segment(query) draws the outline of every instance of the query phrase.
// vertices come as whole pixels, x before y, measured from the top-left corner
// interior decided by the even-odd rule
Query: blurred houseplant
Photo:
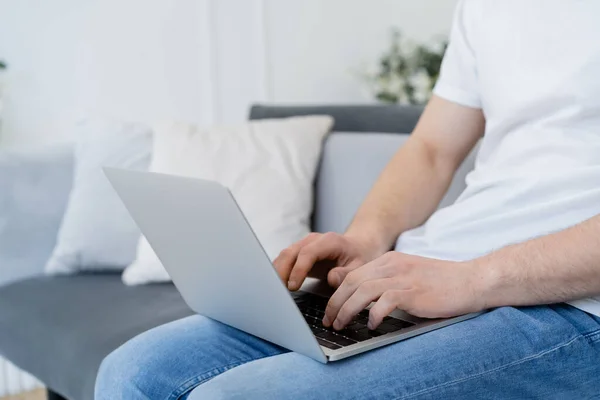
[[[362,77],[377,100],[381,102],[395,104],[425,104],[431,96],[433,88],[438,78],[443,57],[447,47],[447,41],[442,41],[432,45],[417,44],[404,38],[398,30],[393,30],[390,47],[380,58],[375,66],[371,67]]]

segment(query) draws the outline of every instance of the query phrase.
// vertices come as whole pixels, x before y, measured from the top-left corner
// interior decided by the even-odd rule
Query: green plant
[[[0,60],[0,70],[3,70],[7,68],[7,64],[4,61]]]
[[[392,30],[391,43],[389,48],[380,58],[373,72],[364,74],[365,79],[374,95],[379,101],[387,103],[422,104],[426,103],[431,96],[431,92],[438,78],[441,65],[447,46],[447,41],[439,43],[437,48],[412,42],[403,38],[399,30]]]

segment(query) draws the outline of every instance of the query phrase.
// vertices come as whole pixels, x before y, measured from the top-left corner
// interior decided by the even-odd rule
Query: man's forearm
[[[412,135],[391,161],[375,184],[347,231],[347,235],[353,236],[366,243],[380,253],[387,251],[402,232],[416,227],[424,223],[435,210],[449,186],[455,171],[483,133],[485,126],[485,120],[481,110],[461,106],[433,95]]]
[[[490,308],[507,305],[520,306],[556,303],[600,295],[600,215],[560,232],[541,237],[519,244],[509,246],[473,261],[482,273],[478,277],[486,308]]]
[[[347,234],[368,242],[380,253],[387,251],[401,232],[419,226],[433,213],[451,182],[454,170],[446,166],[441,168],[432,158],[426,144],[416,138],[410,138],[394,157],[385,169],[375,184],[356,215],[352,223],[348,229]]]

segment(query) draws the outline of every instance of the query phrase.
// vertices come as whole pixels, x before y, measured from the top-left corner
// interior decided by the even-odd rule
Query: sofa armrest
[[[72,184],[73,157],[70,145],[33,152],[0,152],[0,286],[27,277],[42,273],[44,266],[54,247],[58,230],[62,219]]]

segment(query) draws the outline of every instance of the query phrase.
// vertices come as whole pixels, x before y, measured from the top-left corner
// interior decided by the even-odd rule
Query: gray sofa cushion
[[[119,274],[92,275],[93,274],[67,277],[42,277],[25,280],[0,288],[0,352],[13,362],[39,378],[48,386],[68,399],[77,400],[93,400],[93,392],[97,370],[104,357],[126,341],[149,329],[192,314],[172,284],[166,284],[132,287],[123,286]]]

